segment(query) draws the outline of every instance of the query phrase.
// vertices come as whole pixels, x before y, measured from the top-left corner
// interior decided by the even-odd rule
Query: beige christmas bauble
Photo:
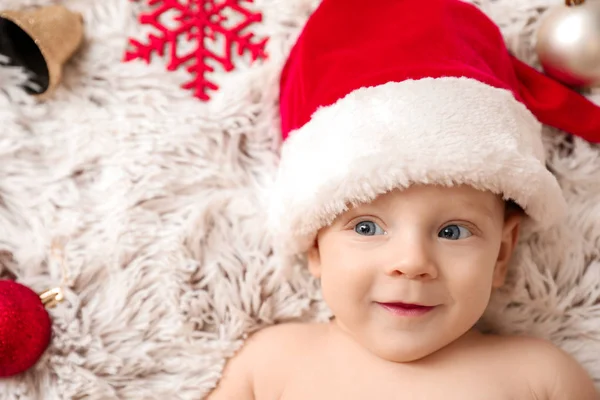
[[[557,80],[571,86],[584,87],[600,85],[600,0],[567,0],[565,5],[558,6],[550,10],[542,19],[537,35],[536,51],[545,73]]]

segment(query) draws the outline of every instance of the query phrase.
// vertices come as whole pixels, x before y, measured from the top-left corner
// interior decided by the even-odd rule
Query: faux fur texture
[[[517,101],[510,91],[491,87],[469,78],[427,78],[358,89],[329,106],[318,109],[307,124],[292,132],[284,144],[271,209],[275,210],[272,221],[282,245],[278,250],[286,254],[306,251],[320,228],[329,224],[350,205],[372,201],[378,195],[393,189],[407,187],[415,183],[446,185],[466,184],[482,190],[492,191],[516,202],[525,210],[538,229],[551,226],[565,217],[566,205],[556,179],[546,168],[541,135],[541,125],[523,104]]]
[[[223,87],[209,104],[200,103],[178,85],[186,80],[185,71],[165,72],[165,62],[157,58],[149,67],[140,63],[120,64],[127,35],[141,36],[146,31],[134,19],[145,3],[119,0],[67,0],[60,3],[83,13],[86,24],[86,44],[65,70],[63,85],[52,100],[39,105],[19,88],[25,77],[21,70],[0,67],[0,277],[17,279],[37,290],[61,283],[59,260],[50,254],[51,243],[64,244],[64,255],[71,285],[65,302],[50,312],[54,320],[54,341],[37,366],[26,374],[0,382],[0,399],[201,399],[216,385],[225,362],[240,346],[245,334],[267,324],[294,319],[326,319],[329,315],[318,294],[318,286],[299,263],[285,275],[278,273],[278,262],[271,254],[273,233],[265,228],[265,188],[272,182],[277,161],[277,76],[285,55],[316,2],[312,0],[257,0],[254,6],[264,12],[264,22],[252,28],[258,33],[270,35],[268,62],[249,68],[241,59],[235,72],[214,77]],[[509,286],[495,295],[484,326],[505,333],[527,333],[550,338],[575,356],[593,374],[600,388],[600,160],[598,148],[548,129],[544,138],[549,166],[557,176],[570,206],[567,222],[553,230],[524,237],[513,268]],[[550,0],[482,0],[477,3],[500,24],[513,51],[524,60],[535,63],[531,34]],[[51,0],[0,0],[0,9],[49,4]]]

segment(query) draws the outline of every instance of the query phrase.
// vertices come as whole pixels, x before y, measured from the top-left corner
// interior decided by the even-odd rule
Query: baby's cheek
[[[348,285],[346,284],[344,276],[329,268],[323,270],[321,277],[321,282],[322,294],[325,302],[336,317],[340,317],[340,315],[345,313],[344,309],[350,296],[348,292]]]
[[[461,308],[466,309],[469,314],[473,314],[473,318],[478,319],[483,313],[488,305],[492,289],[493,268],[486,266],[462,277],[463,279],[454,286],[453,295],[454,299],[461,304]]]
[[[340,257],[334,262],[329,263],[323,270],[321,281],[323,296],[330,308],[337,309],[342,313],[344,308],[348,307],[356,309],[356,303],[368,296],[372,280],[369,273],[369,267],[358,263],[356,259],[345,257]]]

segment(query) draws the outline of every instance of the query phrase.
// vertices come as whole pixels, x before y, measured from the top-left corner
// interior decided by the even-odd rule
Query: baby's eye
[[[379,225],[372,221],[362,221],[355,225],[354,229],[357,234],[367,236],[380,235],[385,234],[385,232]]]
[[[472,233],[465,227],[457,225],[448,225],[441,230],[438,234],[438,237],[443,238],[449,240],[455,240],[464,239],[472,236]]]

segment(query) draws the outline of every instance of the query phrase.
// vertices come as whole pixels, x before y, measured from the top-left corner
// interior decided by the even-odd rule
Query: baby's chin
[[[402,348],[394,347],[394,348],[379,346],[374,346],[364,345],[375,356],[386,361],[396,363],[409,363],[423,360],[436,353],[440,350],[446,347],[446,345],[436,345],[424,344],[416,348]]]
[[[400,333],[391,337],[382,337],[362,338],[359,340],[361,345],[374,355],[381,359],[391,362],[398,363],[409,363],[424,360],[439,353],[441,350],[448,351],[456,344],[466,338],[465,332],[457,332],[453,335],[443,333],[438,331],[425,333],[407,332]]]

